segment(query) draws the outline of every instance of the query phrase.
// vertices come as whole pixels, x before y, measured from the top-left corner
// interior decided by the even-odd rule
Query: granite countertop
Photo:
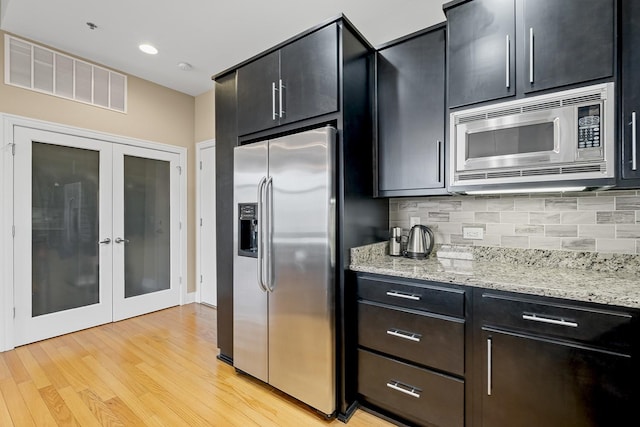
[[[536,295],[562,298],[635,308],[640,308],[640,256],[636,255],[574,252],[442,245],[436,247],[430,258],[419,260],[388,256],[388,242],[383,242],[351,249],[350,269],[355,271],[435,281]]]

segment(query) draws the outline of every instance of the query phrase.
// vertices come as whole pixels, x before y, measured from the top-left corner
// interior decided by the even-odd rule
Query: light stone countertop
[[[355,271],[449,283],[536,295],[554,297],[634,308],[640,308],[640,256],[619,254],[579,253],[570,252],[442,245],[437,247],[429,258],[424,260],[415,260],[402,257],[392,257],[387,254],[387,241],[352,249],[350,269]]]

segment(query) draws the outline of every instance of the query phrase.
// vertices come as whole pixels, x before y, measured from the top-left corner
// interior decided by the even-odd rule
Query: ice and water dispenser
[[[238,230],[238,256],[257,257],[258,243],[258,230],[257,207],[257,203],[240,203],[238,206],[238,219],[239,223]]]

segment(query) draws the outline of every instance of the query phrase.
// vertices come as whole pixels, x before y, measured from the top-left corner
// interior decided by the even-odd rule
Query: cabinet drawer
[[[417,283],[393,278],[385,278],[367,275],[358,275],[358,298],[406,308],[429,311],[435,313],[459,317],[464,317],[464,290],[452,289],[431,285],[432,282]]]
[[[490,292],[482,292],[481,302],[482,324],[510,328],[535,334],[580,341],[596,345],[621,349],[628,349],[632,343],[627,339],[635,322],[632,315],[622,310],[595,309],[577,304],[547,301],[531,298],[506,295]]]
[[[414,422],[438,426],[457,427],[462,427],[464,423],[464,381],[426,370],[363,350],[358,350],[359,371],[358,376],[358,392],[368,401],[373,404]]]
[[[459,375],[464,375],[464,321],[452,318],[447,319],[442,316],[432,315],[422,312],[401,310],[365,301],[359,301],[358,308],[358,344],[394,356],[410,361]]]

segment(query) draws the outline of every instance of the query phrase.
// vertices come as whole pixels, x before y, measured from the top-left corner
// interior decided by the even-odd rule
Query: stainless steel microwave
[[[451,192],[469,193],[475,190],[506,190],[533,191],[553,187],[590,187],[605,188],[615,185],[615,122],[614,83],[606,83],[454,112],[450,116],[450,143],[451,147],[449,187]]]

